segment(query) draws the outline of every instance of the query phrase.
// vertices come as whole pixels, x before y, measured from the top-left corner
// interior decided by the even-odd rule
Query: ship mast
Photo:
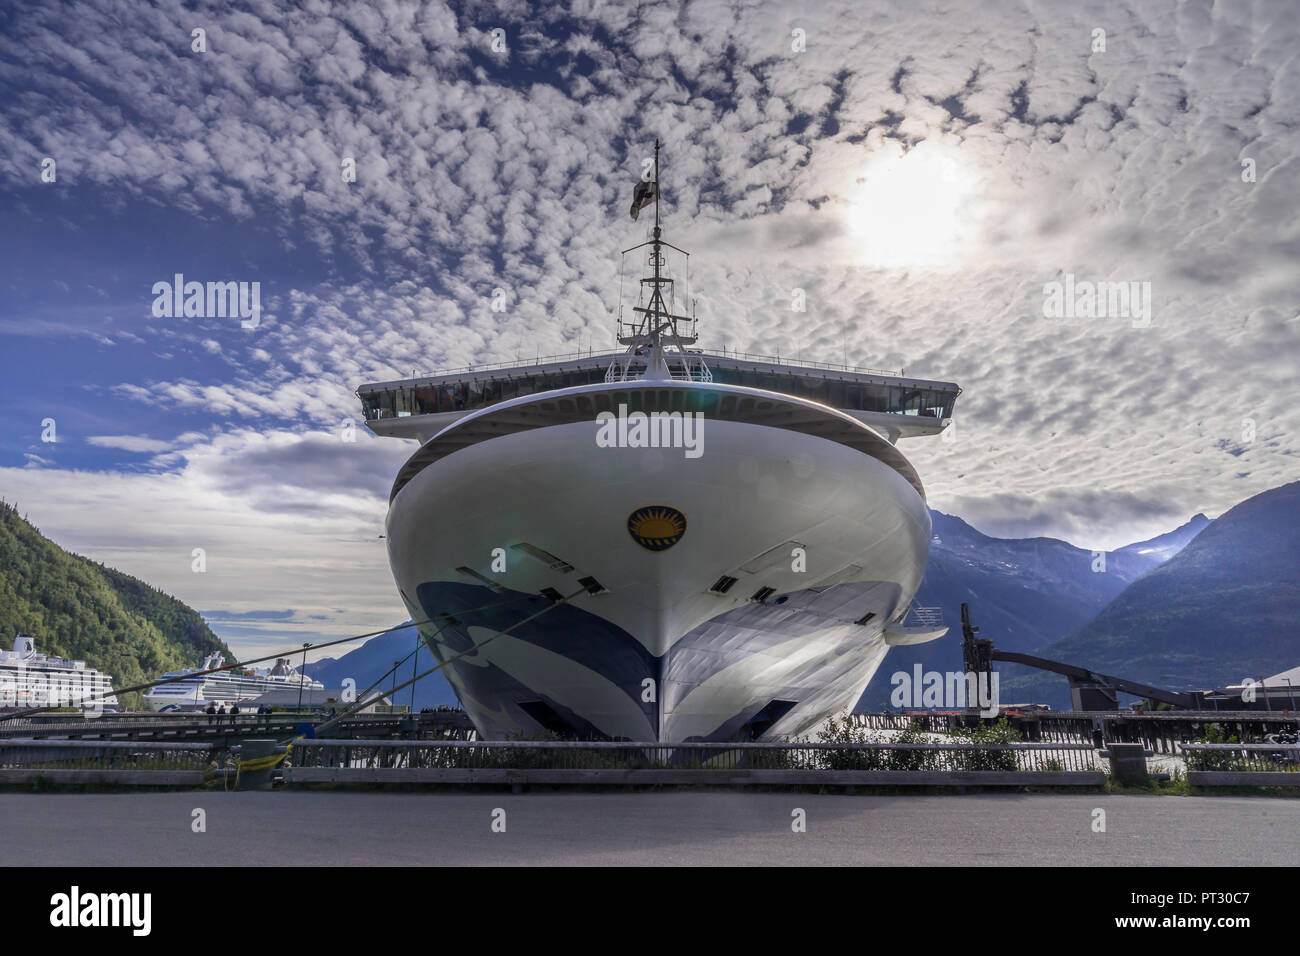
[[[690,254],[663,239],[659,204],[660,194],[659,161],[660,141],[656,139],[651,198],[655,207],[655,222],[651,240],[624,251],[624,255],[648,246],[652,250],[649,259],[653,272],[640,280],[642,288],[651,287],[647,306],[635,306],[632,311],[642,314],[642,320],[632,327],[632,334],[619,336],[619,343],[630,347],[623,364],[623,378],[631,377],[630,367],[633,356],[643,356],[645,361],[644,379],[671,379],[673,375],[668,366],[664,348],[666,339],[676,346],[677,353],[681,356],[681,376],[689,379],[699,377],[692,373],[692,363],[682,348],[698,340],[694,334],[684,335],[679,332],[677,322],[692,322],[691,317],[672,313],[664,295],[664,287],[673,288],[674,280],[663,273],[665,262],[664,247],[686,256]]]
[[[653,231],[653,250],[652,254],[654,291],[651,300],[651,308],[657,300],[662,309],[653,313],[651,336],[652,355],[661,352],[659,320],[660,313],[668,311],[663,309],[661,269],[663,259],[661,250],[659,157],[660,141],[656,137],[654,161],[654,190],[655,224]]]

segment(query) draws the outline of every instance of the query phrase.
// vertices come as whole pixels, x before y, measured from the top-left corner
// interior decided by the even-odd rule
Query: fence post
[[[272,777],[274,764],[270,759],[277,753],[285,750],[275,739],[247,739],[239,746],[238,757],[240,765],[256,762],[258,768],[249,770],[240,768],[238,790],[243,791],[253,790],[268,791],[272,789]]]
[[[1109,756],[1112,772],[1119,783],[1130,786],[1147,786],[1150,782],[1146,761],[1147,747],[1141,743],[1111,743],[1107,751],[1103,752],[1102,756]]]

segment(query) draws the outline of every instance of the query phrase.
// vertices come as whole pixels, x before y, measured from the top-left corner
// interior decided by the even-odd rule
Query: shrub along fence
[[[1092,747],[1086,744],[881,742],[859,743],[652,743],[541,741],[400,741],[302,740],[295,742],[283,773],[287,782],[573,783],[650,784],[718,783],[728,784],[927,785],[1095,785],[1103,779]]]
[[[2,739],[0,743],[0,784],[24,784],[42,780],[54,783],[132,785],[197,786],[203,782],[214,757],[225,755],[225,748],[208,742],[165,742]]]
[[[1185,743],[1181,748],[1186,758],[1189,783],[1196,786],[1300,786],[1300,744],[1269,743]]]

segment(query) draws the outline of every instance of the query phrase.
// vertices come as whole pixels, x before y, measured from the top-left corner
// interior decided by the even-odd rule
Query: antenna
[[[659,160],[660,142],[656,137],[655,145],[654,168],[655,196],[655,217],[654,238],[657,243],[660,238],[660,212],[659,201],[660,195]],[[656,253],[659,247],[656,244]]]
[[[655,217],[653,253],[654,280],[655,284],[651,300],[652,308],[656,299],[663,305],[661,290],[661,266],[663,261],[661,251],[659,158],[660,142],[656,137],[654,163],[654,189]],[[659,312],[655,312],[652,317],[650,334],[652,350],[660,349],[660,333]]]
[[[605,381],[626,381],[638,379],[676,379],[707,382],[713,380],[701,357],[687,351],[686,346],[697,342],[694,295],[690,296],[691,315],[677,314],[676,280],[667,266],[665,250],[671,250],[685,257],[687,282],[690,276],[690,254],[663,239],[659,161],[662,144],[656,137],[653,164],[653,179],[649,184],[639,180],[634,191],[631,215],[634,221],[645,204],[654,201],[655,219],[650,239],[623,251],[623,256],[647,248],[649,273],[640,279],[637,303],[629,310],[639,316],[625,321],[623,315],[622,273],[620,269],[620,300],[618,320],[618,344],[628,347],[627,354],[612,362]]]
[[[637,348],[649,348],[652,356],[661,353],[665,334],[679,348],[696,340],[694,333],[683,335],[678,331],[677,322],[691,322],[691,317],[674,313],[669,301],[675,302],[675,280],[664,274],[665,259],[664,248],[686,255],[689,266],[689,254],[663,239],[660,208],[659,155],[662,143],[656,138],[653,168],[653,189],[651,196],[655,205],[655,223],[650,240],[623,252],[625,254],[649,246],[651,251],[648,264],[652,269],[652,274],[640,280],[642,291],[650,287],[649,299],[645,306],[636,306],[631,310],[641,314],[641,320],[634,325],[628,323],[631,334],[619,336],[619,343]],[[670,290],[667,300],[664,293],[665,285]]]

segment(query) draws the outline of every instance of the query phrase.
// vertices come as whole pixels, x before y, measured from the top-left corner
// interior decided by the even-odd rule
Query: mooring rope
[[[144,690],[178,681],[191,680],[195,678],[281,658],[291,658],[296,655],[354,641],[365,640],[411,626],[417,627],[435,622],[432,617],[416,621],[411,621],[366,633],[294,648],[245,661],[187,673],[175,677],[163,678],[107,692],[97,696],[80,699],[77,703],[86,704],[101,701],[113,696]],[[15,719],[57,710],[66,705],[55,704],[23,710],[0,716],[0,721]],[[463,616],[532,598],[533,594],[515,597],[459,612]]]
[[[461,658],[477,652],[495,639],[505,636],[515,629],[539,618],[583,593],[589,593],[589,588],[584,586],[473,646],[450,656],[437,665],[392,688],[390,693],[394,694],[443,668]],[[283,752],[245,760],[235,756],[235,789],[238,790],[241,773],[272,769],[290,757],[295,742],[306,739],[304,734],[285,739]],[[383,699],[383,692],[373,698],[365,697],[421,648],[417,647],[404,658],[396,663],[358,697],[352,705],[320,725],[312,727],[313,733],[326,730],[369,705]],[[463,617],[507,602],[496,602],[479,608],[458,612]],[[453,622],[443,614],[444,621],[430,638],[435,637]],[[228,778],[223,778],[223,789],[227,786]]]
[[[452,655],[435,666],[392,688],[390,692],[395,694],[463,657],[474,654],[491,642],[567,603],[579,595],[591,591],[584,586],[467,649]],[[136,685],[82,701],[88,703],[118,694],[123,694],[231,669],[304,652],[303,648],[296,649],[246,661]],[[242,773],[274,769],[289,757],[296,741],[306,739],[302,733],[285,740],[284,751],[249,759],[233,758],[235,773],[234,790],[238,789]],[[326,730],[384,697],[383,692],[373,698],[365,697],[421,649],[418,634],[416,647],[361,693],[352,705],[312,730]],[[364,640],[407,627],[434,623],[434,618],[405,623],[360,635],[310,645],[306,650],[314,650],[358,640]],[[516,597],[457,612],[462,617],[533,598],[533,594]],[[57,709],[60,705],[31,709],[0,717],[0,720],[29,716]],[[438,618],[441,622],[429,639],[435,638],[456,620],[455,616],[443,613]],[[229,790],[229,777],[223,775],[223,790]]]
[[[490,636],[482,642],[453,655],[434,667],[393,688],[392,694],[441,669],[461,658],[477,652],[492,641],[508,634],[516,628],[528,623],[564,604],[583,593],[589,593],[589,588],[584,586],[579,589],[529,616]],[[326,730],[351,714],[383,697],[382,692],[379,697],[364,701],[360,699],[350,708],[313,729],[320,731]]]

